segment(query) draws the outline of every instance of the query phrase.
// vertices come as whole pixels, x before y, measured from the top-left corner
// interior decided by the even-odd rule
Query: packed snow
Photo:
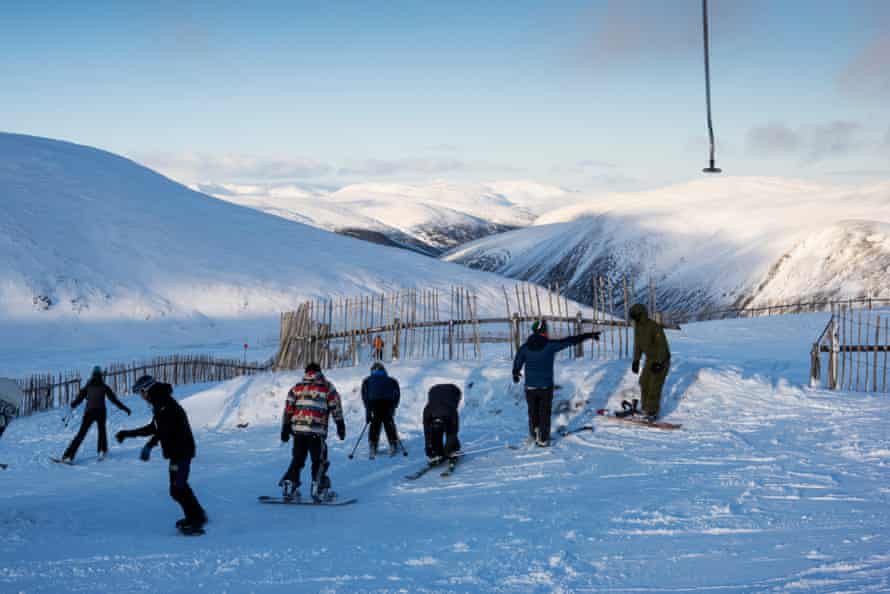
[[[2,474],[0,591],[31,592],[115,591],[120,592],[644,592],[890,592],[890,482],[890,413],[884,396],[825,391],[808,385],[808,347],[827,321],[824,314],[804,315],[691,324],[668,334],[674,356],[663,402],[666,420],[684,425],[675,432],[602,421],[593,412],[600,407],[614,408],[637,391],[627,360],[576,360],[557,363],[560,409],[553,424],[572,428],[592,423],[593,430],[558,439],[551,448],[496,449],[465,458],[448,479],[433,471],[413,483],[403,476],[423,465],[421,413],[428,387],[447,380],[464,388],[460,435],[465,450],[522,443],[526,432],[525,405],[510,377],[504,346],[488,345],[484,360],[465,362],[403,362],[389,366],[404,391],[397,422],[410,456],[369,460],[363,443],[355,460],[346,459],[364,422],[358,390],[364,369],[335,370],[328,373],[344,400],[348,434],[345,442],[330,438],[333,488],[359,503],[341,508],[268,506],[257,503],[257,495],[274,494],[291,449],[279,443],[278,420],[286,391],[300,376],[296,373],[271,374],[176,390],[190,416],[198,444],[191,483],[211,517],[204,537],[178,537],[173,525],[180,511],[167,495],[166,466],[157,449],[150,463],[138,461],[139,439],[112,446],[109,460],[95,461],[95,433],[88,436],[73,468],[50,463],[74,434],[60,425],[60,411],[14,421],[0,442],[0,461],[11,464]],[[147,406],[129,396],[134,416],[110,413],[110,432],[147,421]]]

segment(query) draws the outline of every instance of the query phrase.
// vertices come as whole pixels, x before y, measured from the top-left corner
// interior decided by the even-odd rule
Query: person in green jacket
[[[631,369],[634,374],[639,373],[641,356],[645,354],[646,360],[639,382],[641,389],[642,408],[647,421],[655,421],[658,417],[662,390],[670,365],[670,351],[663,327],[654,320],[650,319],[645,306],[639,303],[632,306],[629,314],[634,323],[634,355]]]

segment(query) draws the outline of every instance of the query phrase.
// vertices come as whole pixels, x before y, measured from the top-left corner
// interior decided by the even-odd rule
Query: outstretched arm
[[[557,340],[551,342],[554,346],[557,352],[578,344],[588,339],[593,339],[598,340],[600,333],[598,332],[593,332],[589,333],[584,333]]]
[[[87,390],[86,385],[80,389],[75,399],[71,403],[71,408],[74,409],[83,401],[86,396]]]
[[[105,394],[111,402],[121,410],[125,412],[129,415],[131,414],[131,410],[127,406],[120,402],[116,395],[110,387],[106,386],[106,390]]]

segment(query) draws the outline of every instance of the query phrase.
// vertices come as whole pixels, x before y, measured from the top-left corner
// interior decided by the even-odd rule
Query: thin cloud
[[[875,145],[875,141],[869,139],[869,132],[861,123],[849,121],[838,120],[822,124],[802,126],[794,129],[784,124],[776,122],[752,128],[748,132],[746,142],[747,152],[752,156],[757,157],[786,155],[799,157],[805,162],[813,162],[851,155]]]
[[[839,78],[839,86],[845,92],[859,95],[890,99],[890,34],[882,33],[870,41],[851,61],[842,71]]]
[[[595,20],[587,43],[589,54],[594,61],[604,62],[699,50],[702,43],[702,23],[701,2],[697,0],[673,0],[669,2],[654,2],[650,0],[609,0],[602,11],[588,16]],[[737,0],[733,2],[712,3],[709,12],[709,19],[712,31],[720,33],[720,41],[724,41],[752,28],[764,0]]]
[[[153,153],[142,156],[140,160],[147,165],[176,179],[192,181],[207,180],[271,180],[310,179],[328,175],[333,169],[331,165],[311,159],[295,158],[270,158],[236,155],[216,155],[200,153]]]

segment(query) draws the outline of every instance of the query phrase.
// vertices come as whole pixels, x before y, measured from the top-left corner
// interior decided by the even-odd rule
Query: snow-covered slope
[[[0,592],[319,592],[342,593],[446,592],[462,593],[679,592],[750,594],[886,592],[890,589],[890,446],[890,411],[884,398],[806,388],[810,342],[826,323],[826,314],[691,324],[668,334],[674,355],[664,394],[667,419],[684,425],[673,433],[608,422],[593,415],[598,406],[614,406],[638,389],[628,361],[583,360],[558,365],[558,397],[580,405],[553,421],[573,427],[592,422],[594,429],[556,441],[550,449],[506,450],[505,443],[521,443],[526,434],[525,403],[510,380],[510,362],[498,357],[476,362],[400,363],[389,368],[404,388],[396,422],[410,456],[368,460],[364,439],[354,460],[347,457],[365,421],[358,389],[363,370],[334,370],[329,376],[345,400],[347,439],[328,439],[333,487],[344,497],[358,497],[358,504],[339,508],[268,506],[256,502],[259,494],[274,494],[290,459],[290,444],[280,444],[278,424],[286,391],[297,378],[292,374],[271,374],[181,391],[198,443],[189,481],[210,516],[205,537],[178,537],[173,525],[181,510],[168,498],[167,463],[156,448],[149,463],[137,459],[144,440],[112,442],[109,460],[95,461],[95,431],[88,436],[72,468],[48,462],[63,450],[75,430],[61,431],[57,411],[14,421],[0,441],[0,461],[11,465],[0,473],[0,559]],[[431,472],[413,483],[403,477],[424,464],[421,416],[426,390],[436,381],[454,381],[464,388],[460,437],[465,449],[495,448],[463,460],[450,478]],[[110,410],[110,431],[139,426],[150,419],[145,404],[130,396],[133,418]]]
[[[307,298],[388,290],[405,286],[438,287],[445,291],[453,284],[476,287],[480,294],[480,311],[501,311],[503,279],[400,250],[368,244],[197,193],[127,159],[96,149],[47,139],[0,133],[0,332],[0,369],[10,371],[4,360],[31,348],[33,369],[52,368],[55,364],[48,351],[141,345],[143,356],[152,350],[210,342],[235,343],[262,335],[276,339],[278,313],[292,308]],[[114,361],[114,352],[98,362]]]
[[[538,214],[552,207],[554,200],[569,201],[576,195],[556,187],[521,181],[471,185],[438,181],[426,184],[363,183],[349,185],[335,191],[289,185],[270,186],[231,184],[199,184],[196,188],[227,201],[247,206],[292,220],[378,242],[387,241],[426,253],[436,254],[446,249],[479,238],[530,224]]]
[[[450,251],[443,259],[542,283],[556,282],[569,288],[569,295],[583,301],[590,300],[591,276],[631,276],[641,291],[651,275],[657,282],[660,306],[690,312],[706,306],[787,301],[811,297],[848,297],[865,295],[890,297],[886,276],[890,266],[890,182],[853,190],[778,179],[728,177],[694,182],[653,191],[602,196],[541,215],[533,226],[477,241]]]

